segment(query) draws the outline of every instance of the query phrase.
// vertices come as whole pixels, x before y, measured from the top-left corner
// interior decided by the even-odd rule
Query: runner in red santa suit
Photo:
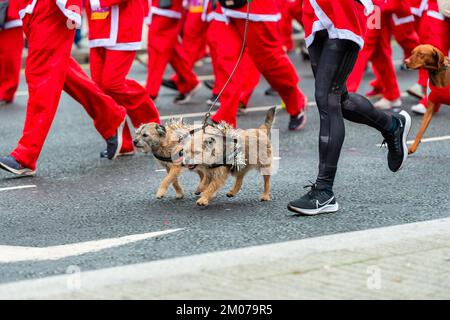
[[[143,86],[136,81],[127,78],[138,49],[140,49],[144,16],[144,5],[142,0],[90,0],[87,5],[86,12],[89,24],[90,67],[92,78],[106,94],[110,95],[117,103],[127,109],[127,114],[136,128],[143,124],[151,122],[159,122],[159,115],[154,103]],[[131,135],[128,126],[125,125],[123,136],[123,144],[120,154],[125,155],[135,154]],[[101,152],[101,157],[109,157],[107,150]]]
[[[173,54],[174,55],[173,59],[179,59],[184,57],[189,67],[193,69],[195,63],[205,52],[207,39],[208,23],[202,19],[203,11],[203,0],[189,0],[187,6],[188,6],[183,27],[183,35],[181,43],[177,42]],[[171,89],[178,90],[179,77],[176,73],[168,79],[163,80],[163,85]]]
[[[242,40],[239,34],[230,26],[229,21],[223,13],[219,3],[215,0],[205,0],[204,4],[205,8],[203,18],[209,25],[207,37],[212,61],[213,71],[215,78],[212,92],[212,96],[207,102],[210,107],[217,99],[218,95],[224,86],[230,76],[231,71],[235,65],[242,46]],[[239,95],[239,102],[238,100],[239,111],[244,111],[247,107],[254,90],[258,84],[260,79],[260,73],[251,59],[246,49],[240,64],[240,80],[245,80],[235,87]],[[215,105],[220,107],[220,101]],[[233,119],[231,115],[230,119]]]
[[[320,115],[319,156],[319,173],[315,184],[311,185],[311,190],[301,198],[288,204],[288,209],[298,214],[311,215],[338,211],[339,207],[333,192],[333,185],[341,150],[345,135],[344,118],[351,121],[369,126],[379,131],[383,136],[389,148],[388,161],[389,168],[394,172],[400,170],[404,164],[408,154],[406,140],[410,127],[411,120],[408,114],[403,111],[399,114],[390,114],[374,108],[372,104],[363,96],[356,94],[348,94],[346,86],[346,81],[356,61],[358,53],[364,44],[364,35],[366,27],[366,16],[372,13],[374,8],[371,1],[363,0],[359,1],[349,0],[304,0],[304,13],[303,20],[305,29],[306,43],[309,48],[312,67],[315,78],[315,96]]]
[[[188,61],[188,57],[180,46],[177,50],[177,54],[175,54],[175,47],[180,44],[178,39],[182,25],[182,14],[183,10],[182,0],[148,0],[148,14],[145,21],[149,26],[148,35],[148,75],[146,88],[151,97],[156,99],[158,95],[163,79],[164,72],[169,62],[178,76],[176,89],[179,91],[179,95],[175,98],[174,102],[178,104],[183,104],[189,102],[195,93],[200,89],[201,85]]]
[[[392,32],[390,28],[394,9],[392,3],[396,0],[375,0],[374,3],[380,11],[374,12],[370,19],[379,19],[380,23],[373,28],[369,28],[364,39],[365,44],[358,58],[353,71],[351,73],[347,83],[349,92],[354,92],[358,91],[361,82],[368,62],[371,61],[377,74],[381,69],[383,72],[383,84],[381,87],[383,97],[373,105],[378,108],[383,109],[397,108],[401,107],[400,91],[394,66],[392,60],[392,55],[391,38]]]
[[[10,2],[6,12],[6,18],[3,25],[0,25],[0,106],[12,102],[19,84],[20,72],[22,61],[22,54],[24,42],[22,26],[22,22],[19,17],[18,10],[19,12],[18,3],[15,1]],[[0,6],[2,1],[0,0]]]
[[[292,63],[284,50],[279,30],[278,23],[281,17],[276,0],[257,0],[250,3],[250,13],[248,29],[247,46],[249,56],[259,71],[280,95],[286,106],[286,110],[290,115],[289,130],[299,130],[303,128],[306,122],[306,112],[307,100],[298,87],[299,78]],[[236,125],[236,116],[238,109],[240,96],[239,85],[245,80],[242,76],[242,71],[239,71],[233,78],[221,97],[221,106],[211,119],[216,122],[224,121],[232,125]],[[233,1],[220,0],[223,12],[227,18],[230,26],[242,43],[248,6],[244,3],[241,8],[234,9],[226,8],[226,3]],[[232,73],[229,69],[227,74]],[[233,59],[237,61],[237,56]],[[242,66],[238,69],[242,70]]]
[[[390,90],[388,86],[390,85],[388,82],[384,81],[384,65],[380,62],[389,59],[392,59],[392,53],[390,41],[393,34],[398,43],[403,49],[405,58],[410,57],[412,50],[420,44],[419,36],[415,29],[415,19],[410,7],[409,2],[400,0],[389,0],[387,4],[388,4],[392,19],[390,19],[388,27],[385,30],[383,41],[389,41],[389,46],[388,44],[381,46],[377,53],[385,57],[378,63],[374,64],[373,66],[376,79],[370,83],[373,89],[366,94],[367,97],[374,97],[378,95],[383,95]],[[380,66],[383,69],[379,70]]]
[[[107,142],[107,149],[111,160],[119,154],[122,143],[121,135],[126,114],[126,110],[116,104],[112,98],[103,93],[100,89],[84,72],[74,59],[70,57],[76,25],[81,25],[81,0],[18,0],[25,35],[28,40],[28,53],[25,74],[28,86],[29,96],[25,124],[22,137],[14,151],[8,156],[0,158],[0,167],[16,175],[35,175],[37,161],[54,118],[63,89],[82,105],[93,119],[97,130]]]
[[[446,55],[447,55],[450,49],[450,18],[444,16],[439,10],[437,0],[429,0],[427,10],[423,15],[421,27],[421,37],[422,43],[432,45],[436,47]],[[411,110],[418,114],[424,114],[426,111],[426,107],[428,104],[426,95],[424,95],[419,104],[412,106]],[[425,70],[420,70],[419,84],[425,88],[427,87],[428,81],[428,72]],[[435,111],[439,111],[438,107]]]

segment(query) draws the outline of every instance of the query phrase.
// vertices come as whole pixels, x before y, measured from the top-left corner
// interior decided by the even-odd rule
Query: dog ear
[[[433,47],[432,55],[433,59],[433,65],[428,65],[427,67],[430,69],[438,70],[444,66],[445,62],[445,58],[442,52],[438,49]]]
[[[166,136],[166,130],[165,126],[161,125],[157,125],[156,128],[156,130],[159,135],[159,136],[164,137]]]

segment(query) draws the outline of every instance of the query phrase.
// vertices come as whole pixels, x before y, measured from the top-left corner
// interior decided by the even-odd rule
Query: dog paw
[[[269,195],[268,195],[263,195],[260,200],[264,202],[272,200],[271,199]]]
[[[235,194],[231,192],[229,192],[225,195],[230,198],[235,197]]]
[[[198,196],[201,195],[202,192],[200,191],[195,191],[194,194]]]
[[[208,200],[204,198],[201,198],[197,200],[196,204],[199,206],[206,206],[210,203],[209,202]]]
[[[176,197],[177,200],[183,199],[184,198],[184,194],[177,194]]]
[[[166,193],[160,192],[159,191],[156,195],[157,200],[158,199],[160,199],[164,198],[165,194]]]
[[[410,155],[415,153],[416,151],[417,150],[413,148],[409,148],[408,150],[408,154]]]

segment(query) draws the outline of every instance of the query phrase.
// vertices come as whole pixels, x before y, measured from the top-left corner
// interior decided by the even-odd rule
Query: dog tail
[[[260,127],[260,129],[266,129],[269,133],[271,129],[275,119],[276,109],[278,109],[274,106],[268,110],[266,116],[265,121]]]

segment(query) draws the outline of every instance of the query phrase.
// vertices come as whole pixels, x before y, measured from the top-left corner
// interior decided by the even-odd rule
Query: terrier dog
[[[144,124],[137,129],[134,144],[139,151],[145,153],[152,153],[153,155],[166,170],[167,174],[160,184],[156,194],[157,199],[163,198],[166,194],[170,185],[173,185],[176,193],[176,199],[180,199],[184,197],[184,193],[178,179],[184,169],[182,165],[183,152],[181,142],[182,138],[187,135],[194,128],[185,124],[182,120],[171,120],[167,125],[162,125],[155,123]],[[195,194],[199,194],[204,187],[200,184]],[[203,181],[203,176],[202,172],[196,172],[199,174],[201,181]]]
[[[184,156],[183,163],[190,170],[196,170],[204,175],[199,189],[201,196],[197,201],[198,206],[207,206],[216,194],[224,185],[230,174],[236,178],[233,188],[227,193],[227,197],[234,197],[241,189],[244,177],[250,170],[255,169],[259,170],[264,180],[264,191],[260,201],[270,201],[270,180],[272,172],[272,146],[270,138],[270,133],[275,116],[276,108],[269,109],[264,123],[258,129],[238,130],[224,124],[209,126],[195,133],[183,142]]]
[[[424,116],[418,133],[413,144],[409,149],[409,154],[415,153],[419,145],[424,134],[428,127],[435,112],[437,111],[441,104],[450,104],[450,61],[440,50],[430,45],[420,45],[413,50],[411,57],[405,60],[406,66],[410,69],[418,69],[423,68],[428,71],[430,82],[429,81],[430,93],[428,96],[428,101],[427,110]]]

